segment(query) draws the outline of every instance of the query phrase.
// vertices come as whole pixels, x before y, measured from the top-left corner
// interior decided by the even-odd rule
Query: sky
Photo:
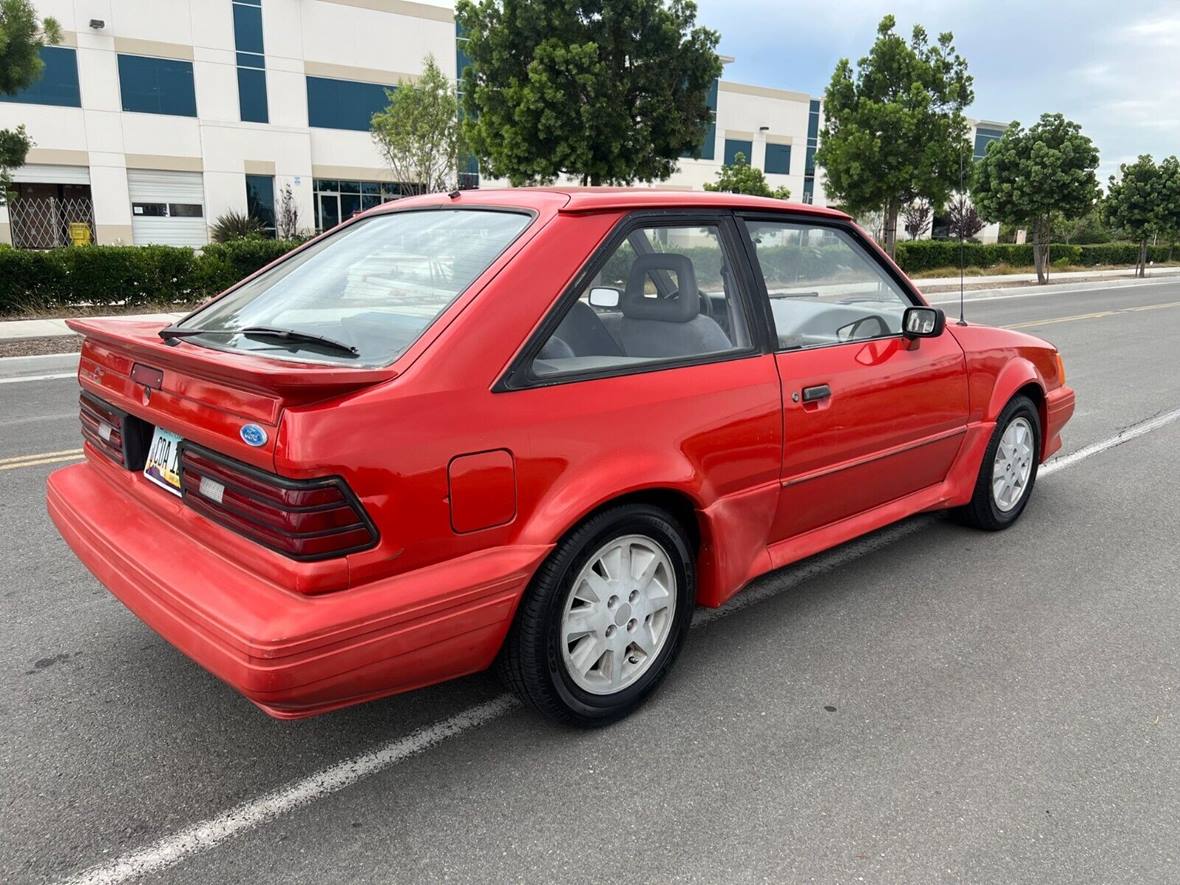
[[[724,79],[821,95],[839,58],[848,57],[855,63],[871,46],[880,17],[891,12],[898,20],[898,31],[908,36],[914,24],[921,23],[932,37],[949,29],[974,78],[975,103],[966,113],[973,118],[1007,123],[1016,120],[1028,127],[1045,112],[1059,112],[1078,123],[1100,150],[1099,179],[1104,183],[1120,164],[1147,152],[1157,159],[1180,152],[1180,0],[965,0],[896,0],[890,4],[854,0],[697,0],[699,22],[721,33],[720,54],[736,57],[725,69]]]

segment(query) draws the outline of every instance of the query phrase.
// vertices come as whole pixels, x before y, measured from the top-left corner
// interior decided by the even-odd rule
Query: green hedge
[[[156,246],[92,246],[57,249],[43,252],[0,247],[0,314],[59,308],[82,304],[120,306],[160,306],[197,300],[216,294],[298,245],[297,241],[243,240],[209,245],[199,252],[184,247]]]
[[[1092,245],[1052,244],[1050,248],[1050,259],[1054,264],[1089,266],[1120,264],[1135,265],[1138,255],[1138,245],[1133,243],[1105,243]],[[898,242],[897,247],[897,262],[904,270],[910,273],[959,266],[959,243],[955,240],[919,240]],[[974,268],[987,268],[1002,264],[1017,266],[1031,266],[1033,262],[1033,244],[984,244],[967,242],[963,244],[965,265]],[[1165,245],[1148,247],[1148,261],[1162,262],[1172,259],[1172,247]]]

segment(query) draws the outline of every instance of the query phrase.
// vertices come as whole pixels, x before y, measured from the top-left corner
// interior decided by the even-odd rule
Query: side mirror
[[[590,306],[608,309],[618,308],[621,298],[621,291],[615,288],[605,287],[595,287],[590,290],[589,297]]]
[[[902,333],[907,339],[929,338],[938,337],[943,333],[945,326],[945,314],[941,309],[924,306],[907,308],[904,312],[902,322]]]

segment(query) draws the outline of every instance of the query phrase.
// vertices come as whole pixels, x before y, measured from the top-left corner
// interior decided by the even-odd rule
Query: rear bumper
[[[177,501],[177,519],[162,518],[121,485],[140,479],[132,475],[107,476],[105,467],[87,462],[54,472],[48,480],[47,510],[66,541],[95,576],[136,615],[177,648],[275,717],[298,718],[446,680],[486,668],[498,652],[520,595],[548,547],[509,547],[495,548],[349,590],[313,596],[291,592],[211,550],[184,528],[192,514]]]
[[[1076,401],[1076,395],[1072,388],[1061,386],[1050,392],[1046,395],[1046,424],[1044,438],[1044,448],[1042,461],[1046,460],[1061,448],[1062,443],[1060,433],[1074,413]]]

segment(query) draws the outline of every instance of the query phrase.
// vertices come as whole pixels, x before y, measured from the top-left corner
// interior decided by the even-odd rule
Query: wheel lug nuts
[[[632,590],[629,596],[629,602],[633,602],[637,599],[639,594],[637,590]]]
[[[608,600],[608,607],[613,608],[618,604],[618,597],[612,595]]]
[[[627,628],[629,631],[633,631],[637,625],[637,621],[634,619],[630,619],[627,624]]]
[[[616,629],[615,625],[612,624],[607,627],[606,632],[606,636],[609,637],[615,633]]]

